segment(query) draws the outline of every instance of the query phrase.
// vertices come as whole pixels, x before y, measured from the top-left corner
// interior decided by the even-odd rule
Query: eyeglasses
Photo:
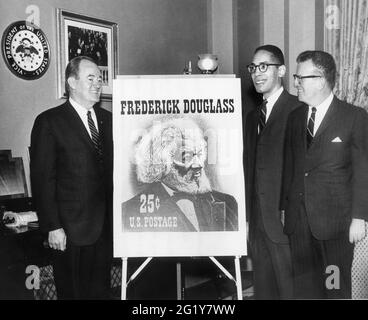
[[[294,80],[299,82],[300,83],[303,79],[312,78],[322,78],[322,76],[314,75],[301,76],[296,74],[293,74]]]
[[[262,63],[261,63],[258,65],[254,65],[256,64],[252,63],[247,66],[247,68],[250,74],[257,72],[256,71],[257,67],[258,68],[260,72],[265,73],[268,69],[269,66],[281,66],[281,64]]]

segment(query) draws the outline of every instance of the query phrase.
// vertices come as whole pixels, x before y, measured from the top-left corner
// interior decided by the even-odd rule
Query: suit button
[[[305,194],[301,192],[300,191],[299,195],[302,196]]]
[[[305,173],[305,177],[308,177],[309,173]]]

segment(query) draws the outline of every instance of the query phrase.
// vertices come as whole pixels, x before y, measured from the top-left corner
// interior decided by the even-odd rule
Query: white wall
[[[296,69],[296,58],[299,53],[307,49],[314,50],[316,41],[315,37],[316,29],[315,21],[316,11],[315,1],[309,0],[261,0],[261,5],[260,16],[261,22],[261,44],[272,44],[276,45],[282,49],[286,59],[287,73],[285,81],[287,89],[295,95],[296,91],[293,85],[293,75]]]
[[[289,3],[289,69],[289,82],[293,84],[292,74],[294,74],[296,70],[296,58],[299,53],[306,50],[315,50],[315,2],[308,0],[290,0]],[[293,86],[289,89],[291,93],[295,94],[297,92]]]
[[[208,7],[208,11],[209,15],[208,19],[209,23],[209,52],[218,55],[219,65],[218,73],[223,74],[234,74],[234,44],[233,37],[234,39],[233,30],[234,26],[233,13],[233,0],[209,0]]]
[[[263,31],[261,34],[261,42],[265,44],[272,44],[277,46],[284,51],[285,47],[284,34],[285,30],[284,4],[284,0],[263,0],[263,13],[261,16],[261,22],[263,26]]]

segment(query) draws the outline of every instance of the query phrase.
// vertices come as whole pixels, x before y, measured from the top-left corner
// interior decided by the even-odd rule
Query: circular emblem
[[[44,75],[49,66],[50,60],[50,53],[49,44],[45,35],[37,26],[25,21],[19,21],[11,24],[5,31],[2,38],[2,48],[3,56],[8,67],[15,75],[24,79],[29,80],[37,79]]]

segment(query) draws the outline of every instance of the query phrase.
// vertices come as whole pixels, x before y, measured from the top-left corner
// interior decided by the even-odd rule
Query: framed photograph
[[[57,9],[57,19],[58,55],[58,98],[66,98],[65,87],[65,70],[66,66],[71,59],[77,56],[85,55],[95,60],[101,71],[103,79],[103,83],[101,99],[106,100],[111,100],[112,94],[112,81],[117,73],[118,68],[117,43],[117,35],[118,29],[116,23],[75,13],[66,11],[62,9]]]

